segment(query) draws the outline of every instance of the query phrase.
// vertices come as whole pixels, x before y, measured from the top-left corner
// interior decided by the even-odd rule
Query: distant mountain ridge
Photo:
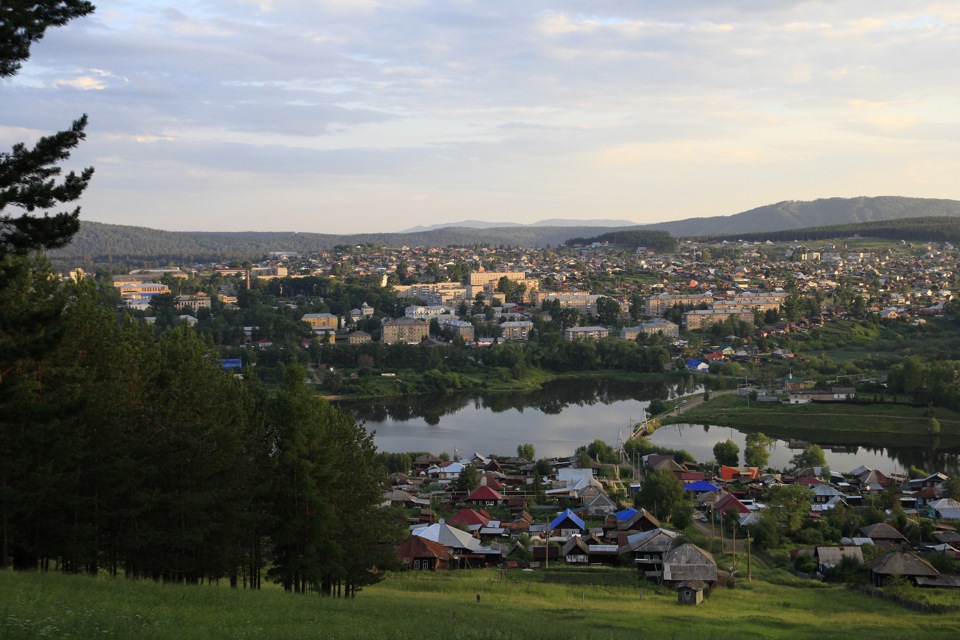
[[[697,218],[644,225],[605,226],[597,223],[581,226],[537,226],[543,223],[485,228],[445,227],[425,231],[404,233],[375,233],[342,235],[289,232],[169,232],[139,227],[82,221],[80,230],[70,245],[49,254],[57,262],[74,262],[86,265],[133,258],[155,263],[165,260],[204,262],[219,260],[256,258],[272,251],[316,252],[342,244],[356,245],[367,243],[382,244],[388,247],[465,245],[482,244],[537,247],[560,245],[571,238],[596,236],[616,230],[665,230],[675,237],[732,236],[739,234],[771,232],[814,227],[927,217],[960,217],[960,201],[952,200],[896,197],[833,198],[810,201],[784,201],[729,216]]]
[[[884,196],[879,197],[833,198],[810,201],[785,201],[760,207],[728,216],[702,217],[645,225],[639,228],[669,231],[674,237],[708,236],[726,236],[747,233],[772,232],[813,227],[926,217],[960,217],[960,201],[954,200]]]
[[[639,225],[636,221],[606,219],[588,220],[552,218],[526,224],[510,222],[492,222],[473,220],[467,220],[451,223],[443,223],[426,226],[418,226],[404,230],[398,233],[417,233],[447,228],[472,228],[479,229],[523,227],[630,227]]]

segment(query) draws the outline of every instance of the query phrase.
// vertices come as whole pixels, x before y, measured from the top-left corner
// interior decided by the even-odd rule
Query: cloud
[[[705,0],[628,0],[503,2],[498,0],[329,1],[297,0],[208,1],[152,4],[118,2],[46,35],[19,76],[0,82],[7,140],[61,129],[83,111],[91,116],[89,135],[77,158],[96,158],[111,170],[97,172],[89,215],[111,216],[137,192],[156,210],[194,199],[234,211],[248,211],[244,201],[274,201],[279,211],[349,202],[350,215],[323,225],[359,232],[358,223],[400,228],[383,209],[393,195],[424,223],[440,222],[453,211],[483,218],[486,205],[522,221],[553,217],[559,207],[579,217],[621,215],[632,208],[642,185],[649,216],[678,217],[706,202],[731,214],[753,193],[753,206],[803,193],[829,196],[847,173],[861,193],[871,193],[869,174],[826,161],[842,146],[850,168],[869,166],[891,141],[922,140],[924,158],[945,158],[956,141],[958,92],[953,62],[960,56],[960,6],[937,2],[750,0],[721,3]],[[904,169],[903,188],[914,188],[918,153],[905,145],[878,171],[874,192],[895,193],[898,162]],[[936,171],[925,183],[940,196],[952,186]],[[190,197],[179,194],[175,175],[189,176]],[[198,196],[205,177],[215,198]],[[330,187],[347,179],[351,188]]]

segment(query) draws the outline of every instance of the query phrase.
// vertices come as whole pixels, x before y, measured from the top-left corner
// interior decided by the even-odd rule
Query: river
[[[408,400],[394,403],[344,403],[343,408],[354,413],[374,435],[379,450],[393,452],[424,451],[464,456],[477,452],[482,454],[513,455],[520,443],[533,443],[537,457],[570,456],[579,447],[599,438],[615,447],[620,437],[627,438],[634,425],[642,419],[651,398],[671,398],[700,392],[686,381],[668,385],[661,383],[640,384],[615,380],[556,380],[537,392],[481,396],[466,394]],[[912,464],[930,471],[959,472],[958,448],[933,449],[928,446],[910,446],[906,444],[880,448],[865,442],[845,442],[843,447],[836,447],[826,440],[821,442],[831,469],[843,472],[864,465],[887,472],[903,471]],[[713,444],[730,438],[744,451],[745,434],[728,427],[693,425],[668,425],[659,429],[649,438],[655,444],[689,451],[699,462],[713,459]],[[770,465],[776,468],[787,467],[799,444],[777,439],[771,450]]]

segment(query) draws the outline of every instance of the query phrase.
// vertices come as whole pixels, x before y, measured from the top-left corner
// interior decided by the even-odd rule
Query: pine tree
[[[40,217],[34,213],[38,210],[43,211],[77,200],[88,185],[93,173],[93,168],[86,168],[78,174],[72,171],[59,182],[61,170],[58,164],[69,158],[71,152],[84,138],[87,119],[86,114],[75,121],[69,129],[39,139],[31,149],[22,143],[15,144],[10,152],[0,152],[0,257],[8,253],[23,254],[39,249],[61,247],[68,243],[79,228],[79,208]],[[71,20],[91,13],[95,6],[84,0],[56,0],[52,2],[36,2],[24,0],[6,0],[0,7],[0,78],[13,76],[29,56],[31,45],[43,37],[47,28],[64,25]]]

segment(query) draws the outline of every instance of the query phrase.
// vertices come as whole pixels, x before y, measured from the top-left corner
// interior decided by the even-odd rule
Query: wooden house
[[[711,587],[716,584],[718,577],[716,561],[710,553],[692,544],[688,543],[679,546],[666,553],[663,559],[662,579],[664,584],[670,587],[675,587],[684,581],[699,580]]]

